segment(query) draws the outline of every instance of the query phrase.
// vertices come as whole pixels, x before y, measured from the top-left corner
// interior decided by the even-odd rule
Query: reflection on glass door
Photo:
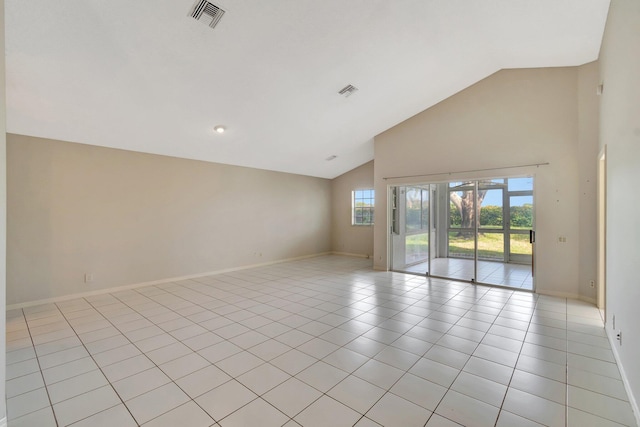
[[[423,186],[411,186],[395,187],[392,191],[392,240],[393,250],[392,257],[394,270],[423,274],[428,274],[429,269],[430,213],[430,185]]]
[[[429,191],[428,186],[426,188],[422,187],[405,187],[405,264],[410,270],[428,274],[429,245]]]
[[[446,238],[447,246],[445,251],[440,251],[431,263],[431,272],[433,276],[445,277],[460,280],[475,281],[476,228],[477,217],[476,212],[477,195],[475,182],[452,182],[445,186],[438,186],[441,192],[446,191],[447,205],[448,204]]]

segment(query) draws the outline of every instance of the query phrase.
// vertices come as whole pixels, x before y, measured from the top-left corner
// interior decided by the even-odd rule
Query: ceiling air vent
[[[346,86],[338,92],[341,95],[345,95],[343,96],[348,97],[358,90],[359,89],[352,85],[348,85]]]
[[[193,18],[207,24],[212,28],[216,26],[222,17],[224,15],[225,11],[219,7],[205,0],[199,0],[195,5],[190,15]]]

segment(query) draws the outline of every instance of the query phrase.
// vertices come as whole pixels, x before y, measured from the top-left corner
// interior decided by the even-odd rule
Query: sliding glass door
[[[404,271],[421,274],[428,274],[429,268],[430,240],[430,219],[431,215],[430,192],[430,185],[409,186],[395,187],[392,191],[392,198],[391,202],[392,210],[391,216],[392,220],[392,244],[393,248],[392,255],[393,269],[397,271]]]
[[[391,213],[392,269],[402,271],[472,282],[529,289],[533,289],[533,177],[516,177],[495,179],[460,181],[392,187]]]

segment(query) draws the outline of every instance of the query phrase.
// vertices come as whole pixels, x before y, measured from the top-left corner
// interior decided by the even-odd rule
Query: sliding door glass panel
[[[533,195],[525,195],[523,196],[513,196],[509,197],[510,221],[510,227],[509,231],[510,239],[510,251],[509,262],[531,265],[532,261],[532,247],[529,236],[529,231],[533,229]]]
[[[504,232],[489,232],[479,231],[478,236],[478,282],[483,283],[497,285],[504,285],[508,277],[508,269],[504,261],[505,256],[504,247],[505,249]]]
[[[392,224],[394,267],[397,271],[413,272],[433,276],[496,285],[532,289],[532,276],[533,247],[529,242],[529,233],[533,228],[533,177],[522,177],[450,182],[439,184],[402,186],[395,189],[394,207],[391,213]],[[438,201],[439,207],[435,208],[434,201]]]
[[[475,240],[473,233],[456,231],[452,231],[448,233],[448,257],[432,259],[431,268],[432,275],[466,281],[475,281],[475,260],[474,256]]]
[[[448,234],[449,245],[448,247],[449,257],[455,258],[474,259],[474,252],[475,242],[474,235],[469,232],[461,232],[455,231]]]
[[[528,195],[526,196],[510,196],[510,228],[513,230],[530,230],[533,226],[533,196]]]
[[[406,249],[405,254],[405,262],[407,266],[425,263],[419,267],[426,273],[427,269],[428,251],[429,237],[428,233],[407,235],[405,239],[405,245]]]
[[[521,178],[508,178],[508,192],[523,191],[533,191],[533,177],[523,177]]]
[[[504,226],[503,197],[503,189],[498,189],[484,190],[480,189],[478,198],[480,214],[479,217],[479,228],[484,229],[488,229],[503,230]]]
[[[449,203],[447,215],[448,219],[447,223],[448,227],[446,231],[446,254],[439,253],[440,257],[432,260],[431,265],[432,275],[468,281],[475,281],[475,233],[477,216],[476,211],[476,183],[471,181],[465,182],[452,182],[442,190],[449,192],[447,196]]]
[[[504,233],[500,232],[499,233],[485,232],[480,231],[478,234],[478,260],[504,262]]]
[[[532,246],[530,242],[530,237],[528,232],[525,234],[517,234],[511,233],[510,238],[510,255],[518,255],[531,257],[532,253]]]
[[[429,198],[430,194],[428,185],[424,187],[423,186],[405,187],[405,263],[407,271],[416,272],[423,274],[427,274],[429,269]]]

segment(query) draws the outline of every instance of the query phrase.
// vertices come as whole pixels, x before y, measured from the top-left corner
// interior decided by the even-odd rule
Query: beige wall
[[[374,180],[374,162],[371,161],[332,180],[332,230],[331,239],[333,252],[369,256],[373,255],[373,226],[352,226],[352,191],[358,189],[368,189],[373,188]]]
[[[4,424],[3,420],[6,418],[5,386],[6,370],[5,366],[6,356],[6,328],[5,324],[6,320],[6,228],[6,208],[7,204],[6,189],[6,110],[5,101],[6,97],[5,74],[5,40],[4,31],[0,31],[0,86],[2,89],[0,96],[0,425]],[[0,0],[0,27],[4,30],[4,0]]]
[[[592,151],[597,141],[590,136],[581,138],[582,131],[586,135],[593,130],[579,127],[578,95],[580,83],[591,83],[588,72],[580,81],[578,68],[503,70],[375,137],[375,160],[376,219],[374,242],[374,266],[378,269],[387,269],[387,189],[390,184],[446,181],[454,179],[497,177],[522,174],[535,174],[535,217],[537,233],[536,262],[537,291],[551,294],[576,297],[580,296],[581,280],[595,280],[595,271],[580,274],[580,254],[595,260],[595,246],[581,249],[581,236],[585,233],[595,233],[595,217],[583,221],[581,209],[580,183],[595,172],[595,161],[590,160],[588,167],[579,154],[582,150]],[[462,173],[458,172],[547,162],[551,165],[538,167]],[[424,174],[437,174],[425,178],[385,179],[391,177]],[[559,236],[566,237],[566,243],[558,243]],[[584,119],[594,120],[587,113],[583,111]]]
[[[97,147],[9,134],[8,139],[8,248],[7,299],[10,304],[56,297],[118,286],[182,276],[326,252],[330,250],[330,180]],[[94,274],[94,283],[84,284],[84,273]]]
[[[599,151],[599,97],[597,93],[597,87],[599,83],[599,64],[597,61],[578,68],[578,128],[579,148],[578,153],[579,183],[579,225],[580,229],[579,242],[579,294],[592,301],[596,300],[597,258],[597,235],[595,231],[597,227],[597,159]],[[594,287],[591,287],[591,281],[594,281]]]
[[[622,346],[614,339],[614,348],[618,354],[630,386],[636,416],[639,421],[638,404],[640,397],[640,322],[640,282],[638,268],[640,264],[640,251],[637,244],[640,234],[640,222],[637,217],[640,210],[640,199],[637,195],[640,178],[640,56],[637,51],[640,44],[640,2],[636,0],[612,0],[600,56],[601,74],[604,90],[601,99],[600,143],[607,146],[607,186],[606,293],[607,331],[613,338],[617,332],[623,331]],[[616,330],[612,330],[614,314],[616,318]]]

